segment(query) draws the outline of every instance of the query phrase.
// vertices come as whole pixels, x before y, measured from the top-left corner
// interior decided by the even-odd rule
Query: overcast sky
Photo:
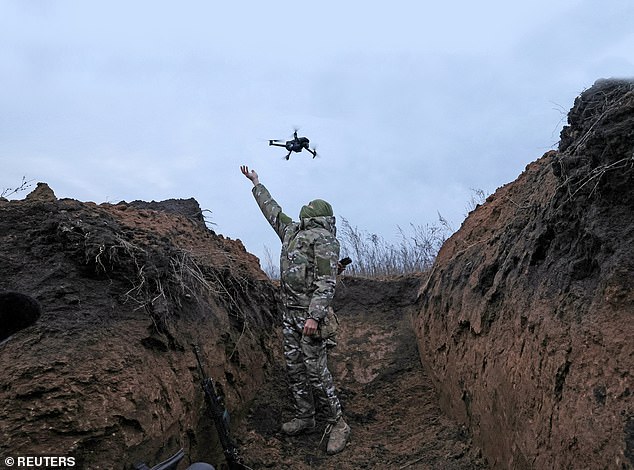
[[[242,240],[249,251],[263,258],[265,245],[277,256],[279,242],[257,208],[239,165],[249,164],[287,212],[296,217],[302,204],[319,197],[331,202],[337,216],[366,231],[396,240],[399,225],[436,223],[438,211],[457,229],[461,224],[474,188],[489,193],[517,178],[526,165],[556,146],[562,125],[575,97],[601,77],[634,77],[634,3],[630,0],[533,0],[529,2],[487,1],[293,2],[128,1],[0,0],[0,190],[18,185],[22,179],[47,182],[58,196],[99,203],[196,197],[202,209],[210,210],[215,232]],[[320,157],[313,160],[305,151],[283,161],[284,149],[269,147],[267,138],[289,139],[295,126],[317,146]]]

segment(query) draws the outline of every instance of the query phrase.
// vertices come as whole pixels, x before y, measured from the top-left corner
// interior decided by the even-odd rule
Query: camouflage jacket
[[[329,216],[305,218],[298,222],[293,221],[289,216],[283,213],[282,209],[262,183],[253,187],[254,196],[261,210],[282,241],[280,264],[282,298],[288,308],[308,308],[308,316],[318,321],[325,317],[335,292],[337,265],[341,246],[336,238],[335,217]]]

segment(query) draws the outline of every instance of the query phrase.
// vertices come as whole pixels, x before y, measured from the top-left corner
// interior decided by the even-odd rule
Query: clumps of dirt
[[[559,150],[549,152],[528,167],[517,180],[500,188],[472,213],[441,249],[428,281],[422,287],[415,322],[421,357],[438,388],[444,410],[467,426],[494,468],[633,468],[631,434],[632,405],[631,365],[634,354],[634,291],[630,282],[634,274],[634,196],[634,82],[626,80],[600,80],[577,99],[562,134]]]
[[[216,379],[230,409],[240,409],[256,394],[272,361],[270,342],[277,334],[275,290],[259,267],[258,259],[245,251],[241,242],[227,239],[206,228],[197,204],[194,200],[144,204],[138,202],[100,205],[67,199],[58,200],[47,185],[42,183],[22,201],[0,200],[0,316],[10,315],[21,328],[9,330],[0,348],[0,367],[3,371],[0,387],[0,455],[63,455],[75,457],[79,468],[127,468],[135,461],[156,462],[184,446],[192,460],[223,461],[216,435],[206,416],[192,344],[200,345],[207,372]],[[36,322],[22,322],[28,316]]]
[[[569,199],[581,199],[597,194],[605,203],[630,204],[634,197],[630,189],[634,180],[634,91],[634,80],[600,80],[577,98],[568,116],[568,125],[562,129],[558,155],[553,164],[553,171],[561,182],[561,189]]]
[[[192,222],[202,228],[206,228],[206,222],[205,217],[197,201],[193,198],[187,199],[170,199],[158,202],[154,201],[149,202],[138,200],[127,203],[124,201],[119,202],[117,206],[126,205],[139,209],[159,211],[186,217]]]

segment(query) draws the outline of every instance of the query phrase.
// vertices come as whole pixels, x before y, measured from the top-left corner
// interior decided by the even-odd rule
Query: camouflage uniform
[[[295,222],[283,212],[281,208],[261,183],[253,187],[253,193],[261,210],[282,241],[280,262],[281,280],[281,292],[283,304],[283,324],[284,352],[291,390],[295,400],[295,410],[297,418],[312,418],[315,413],[315,404],[326,412],[329,422],[335,423],[342,415],[340,403],[336,395],[333,380],[327,366],[326,343],[318,336],[303,336],[303,328],[308,318],[312,318],[319,322],[325,318],[335,293],[336,276],[340,247],[336,238],[335,219],[333,215],[301,218],[300,222]],[[311,215],[310,206],[303,206],[302,215]],[[324,201],[312,201],[326,204],[331,215],[333,210]]]

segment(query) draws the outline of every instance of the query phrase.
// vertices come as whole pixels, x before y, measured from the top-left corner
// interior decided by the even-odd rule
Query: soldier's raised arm
[[[244,165],[240,167],[243,175],[253,182],[254,187],[252,191],[257,203],[265,217],[274,229],[282,242],[284,239],[284,234],[287,227],[293,221],[290,217],[283,213],[281,206],[274,200],[269,192],[264,185],[260,183],[257,173],[253,170],[249,171],[248,166]]]

